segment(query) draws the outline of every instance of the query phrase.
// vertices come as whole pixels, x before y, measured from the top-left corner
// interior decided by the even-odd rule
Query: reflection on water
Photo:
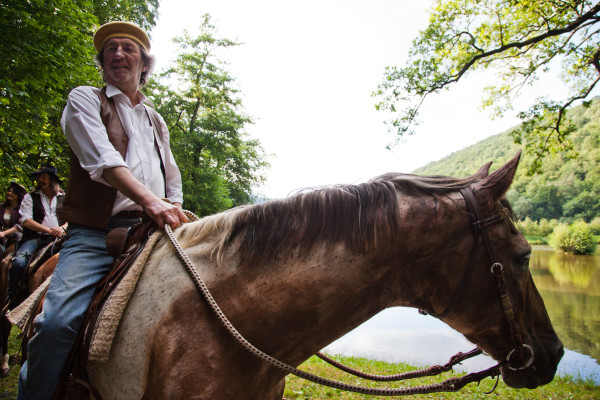
[[[555,330],[567,349],[559,365],[559,373],[584,378],[591,378],[600,384],[600,277],[600,255],[578,256],[559,254],[546,247],[535,247],[530,265],[534,280],[543,298]],[[404,308],[392,308],[383,311],[367,322],[325,348],[326,353],[350,356],[359,356],[391,362],[403,362],[421,366],[447,363],[450,357],[459,351],[467,351],[475,347],[456,331],[434,318],[419,315],[416,310]],[[471,372],[492,366],[495,362],[488,356],[479,356],[466,361],[455,369],[459,371]]]

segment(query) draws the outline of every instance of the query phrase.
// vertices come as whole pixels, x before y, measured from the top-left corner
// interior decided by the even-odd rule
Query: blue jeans
[[[18,283],[22,278],[29,260],[38,248],[39,243],[37,238],[27,240],[20,244],[19,248],[12,261],[12,265],[9,271],[8,298],[12,299],[18,287]]]
[[[71,223],[68,230],[68,238],[62,245],[58,264],[55,270],[45,298],[42,311],[34,321],[35,333],[28,345],[28,356],[20,371],[18,399],[28,399],[32,400],[51,399],[56,390],[71,349],[75,341],[86,311],[91,301],[97,285],[109,270],[114,260],[106,251],[106,237],[109,231],[118,227],[131,226],[140,220],[134,219],[116,219],[112,218],[107,230],[99,230]]]

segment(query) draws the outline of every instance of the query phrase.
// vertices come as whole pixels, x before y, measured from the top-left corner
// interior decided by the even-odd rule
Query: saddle
[[[23,276],[17,284],[17,288],[10,301],[9,309],[13,309],[24,301],[30,294],[29,280],[37,271],[41,265],[54,255],[59,252],[64,238],[57,238],[44,236],[39,238],[39,242],[40,246],[30,258],[25,269]]]

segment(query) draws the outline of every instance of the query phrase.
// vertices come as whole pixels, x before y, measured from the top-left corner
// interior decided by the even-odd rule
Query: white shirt
[[[114,100],[116,109],[128,139],[127,155],[125,161],[109,141],[107,132],[100,116],[101,102],[93,87],[83,86],[73,89],[68,96],[68,101],[62,116],[61,125],[66,138],[71,148],[79,160],[82,167],[89,173],[92,180],[109,185],[102,177],[104,169],[122,166],[129,168],[133,176],[160,198],[167,196],[172,202],[183,203],[181,176],[170,149],[168,129],[161,116],[160,121],[162,127],[163,137],[157,139],[163,158],[166,177],[166,190],[160,164],[160,159],[154,141],[154,132],[143,102],[149,101],[142,93],[138,92],[142,102],[133,106],[129,98],[113,85],[107,83],[106,96]],[[118,191],[112,215],[124,210],[141,210],[141,207]]]
[[[56,207],[58,197],[64,195],[60,192],[53,197],[51,203],[47,196],[39,189],[34,192],[39,194],[45,212],[45,216],[41,224],[42,225],[51,228],[60,226],[58,220]],[[20,222],[21,226],[25,220],[29,219],[33,220],[33,200],[30,193],[27,193],[22,200],[19,211],[21,215]]]

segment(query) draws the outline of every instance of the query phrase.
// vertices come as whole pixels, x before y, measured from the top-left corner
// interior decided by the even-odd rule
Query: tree
[[[541,98],[526,111],[519,112],[518,116],[526,122],[513,133],[514,142],[525,145],[526,152],[534,156],[529,170],[534,173],[541,167],[542,159],[549,153],[562,153],[574,158],[569,135],[574,130],[568,115],[568,107],[580,100],[586,100],[600,79],[600,50],[599,44],[600,2],[573,0],[544,1],[532,0],[435,0],[428,27],[413,41],[406,67],[388,67],[383,81],[373,95],[380,99],[375,108],[397,114],[390,123],[390,130],[396,130],[396,144],[407,134],[413,134],[420,107],[429,95],[445,90],[472,71],[489,69],[497,73],[499,79],[497,84],[487,87],[482,105],[493,108],[494,115],[499,116],[511,108],[512,99],[525,85],[530,85],[552,66],[562,61],[564,79],[570,86],[569,98],[561,101]]]
[[[235,206],[248,203],[251,199],[251,190],[253,185],[263,182],[264,178],[257,172],[268,165],[264,160],[264,153],[258,141],[248,139],[243,128],[252,122],[251,118],[244,114],[237,90],[234,86],[235,80],[224,67],[224,63],[217,57],[222,51],[239,44],[230,40],[216,37],[216,28],[210,23],[210,16],[204,14],[198,37],[192,37],[186,30],[183,36],[173,39],[179,46],[178,56],[169,68],[144,88],[165,120],[170,132],[173,152],[182,173],[185,207],[201,215],[207,215]],[[177,84],[172,88],[164,81]]]
[[[101,23],[114,19],[124,19],[134,21],[148,28],[153,26],[159,0],[125,0],[121,1],[79,0],[0,0],[0,49],[2,56],[0,60],[0,188],[5,188],[10,180],[16,180],[27,185],[31,182],[28,174],[39,166],[39,162],[51,159],[56,163],[63,178],[68,172],[68,147],[60,129],[60,118],[69,91],[79,85],[101,85],[102,81],[94,62],[95,53],[92,42],[93,33]]]
[[[137,24],[148,32],[156,25],[156,18],[158,15],[159,0],[91,0],[93,7],[93,14],[97,17],[99,26],[108,22],[118,20],[126,20]]]

